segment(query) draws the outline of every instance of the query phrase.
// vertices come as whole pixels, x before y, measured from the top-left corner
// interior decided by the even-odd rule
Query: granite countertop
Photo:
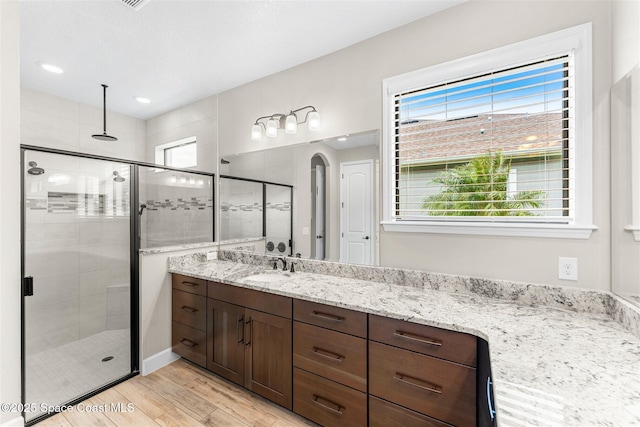
[[[172,263],[168,271],[291,297],[318,302],[473,334],[488,340],[499,426],[640,426],[640,339],[624,329],[622,325],[605,314],[573,311],[547,306],[531,306],[479,295],[456,293],[304,272],[287,273],[270,271],[260,266],[218,260],[198,263]]]

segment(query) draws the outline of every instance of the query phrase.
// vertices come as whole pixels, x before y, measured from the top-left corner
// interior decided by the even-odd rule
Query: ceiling
[[[392,0],[363,1],[309,0],[286,1],[150,0],[137,11],[118,0],[79,1],[57,0],[21,0],[21,86],[96,106],[102,106],[102,83],[109,85],[107,93],[107,109],[138,118],[147,119],[213,94],[224,91],[330,53],[436,12],[460,4],[464,0],[430,0],[414,1]],[[40,69],[38,62],[48,62],[63,68],[64,74],[53,74]],[[139,104],[133,96],[142,96],[151,100],[151,104]]]

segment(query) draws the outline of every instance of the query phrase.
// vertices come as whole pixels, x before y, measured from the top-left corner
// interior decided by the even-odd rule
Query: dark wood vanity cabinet
[[[366,335],[367,314],[359,312],[300,300],[294,300],[293,350],[294,380],[294,412],[324,426],[367,426],[367,358]]]
[[[201,366],[206,367],[206,281],[185,276],[174,274],[172,278],[172,351]]]
[[[185,358],[321,425],[328,426],[468,427],[476,425],[476,390],[477,338],[471,335],[296,299],[225,284],[173,274],[172,333],[173,351]]]
[[[386,425],[382,420],[390,416],[406,419],[403,425],[427,425],[438,426],[445,425],[441,421],[460,427],[476,426],[476,378],[477,340],[475,336],[378,316],[369,315],[369,375],[370,415],[371,425],[379,426]]]
[[[234,382],[288,409],[292,409],[292,305],[291,298],[270,294],[215,282],[208,282],[207,315],[207,344],[206,367],[213,372]]]

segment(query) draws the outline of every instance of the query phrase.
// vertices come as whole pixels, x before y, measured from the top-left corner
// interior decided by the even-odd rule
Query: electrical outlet
[[[561,280],[565,280],[578,281],[578,262],[577,258],[558,257],[558,278]]]
[[[209,261],[218,259],[217,258],[217,251],[211,251],[213,252],[209,252],[205,255],[207,255],[207,260]]]

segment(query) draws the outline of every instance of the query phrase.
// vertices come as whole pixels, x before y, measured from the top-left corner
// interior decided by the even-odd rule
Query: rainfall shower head
[[[28,174],[33,175],[39,175],[44,174],[45,170],[41,167],[37,167],[37,163],[35,161],[31,161],[27,164],[31,167],[27,171]]]
[[[106,129],[106,90],[108,86],[102,83],[103,91],[103,134],[96,134],[92,135],[92,138],[97,139],[103,141],[113,142],[119,140],[115,137],[107,134]]]
[[[223,158],[221,158],[220,163],[223,164],[228,164],[231,162]]]
[[[114,176],[113,181],[118,182],[124,182],[125,180],[125,178],[120,175],[119,172],[115,171],[113,173]]]

